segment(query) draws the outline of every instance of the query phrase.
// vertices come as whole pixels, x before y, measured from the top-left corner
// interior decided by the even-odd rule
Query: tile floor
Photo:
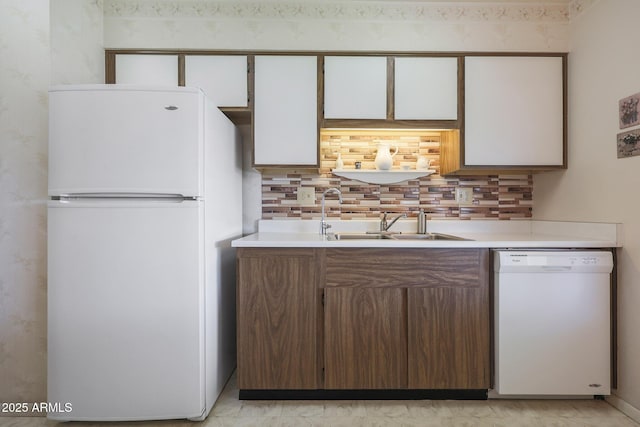
[[[75,422],[67,424],[57,423],[40,417],[20,418],[0,418],[0,427],[77,427],[92,426],[115,427],[228,427],[270,427],[274,426],[291,427],[319,426],[354,427],[384,427],[388,426],[427,427],[494,427],[627,427],[640,426],[604,401],[588,400],[499,400],[477,401],[439,401],[419,400],[397,401],[239,401],[234,374],[208,418],[201,423],[185,421],[96,423]]]

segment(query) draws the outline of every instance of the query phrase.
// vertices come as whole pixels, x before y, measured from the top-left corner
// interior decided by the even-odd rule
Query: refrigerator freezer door
[[[178,194],[190,197],[202,196],[203,140],[204,125],[202,116],[203,94],[197,90],[188,88],[144,89],[103,86],[99,89],[94,86],[72,86],[55,88],[50,91],[49,182],[49,196],[74,193],[149,193]]]
[[[65,420],[126,420],[192,418],[200,416],[204,409],[204,291],[202,202],[191,201],[179,203],[145,202],[66,203],[51,201],[48,210],[49,231],[48,248],[48,401],[71,405],[72,411],[64,413],[49,413],[50,418]]]

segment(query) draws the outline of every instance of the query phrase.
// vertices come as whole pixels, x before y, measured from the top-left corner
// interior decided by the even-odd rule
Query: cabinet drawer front
[[[449,286],[476,287],[485,282],[484,277],[488,276],[488,249],[433,249],[337,248],[326,250],[326,287],[428,287]]]

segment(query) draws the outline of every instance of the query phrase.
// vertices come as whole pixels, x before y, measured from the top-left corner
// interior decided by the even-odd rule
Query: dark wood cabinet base
[[[441,390],[400,389],[360,390],[326,390],[239,390],[239,399],[242,400],[487,400],[487,389]]]
[[[237,310],[238,336],[238,385],[242,399],[485,399],[490,382],[489,249],[461,248],[238,248]]]

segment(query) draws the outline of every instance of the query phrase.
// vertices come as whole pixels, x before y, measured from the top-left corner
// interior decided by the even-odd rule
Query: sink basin
[[[328,235],[328,240],[383,240],[381,239],[389,240],[456,240],[461,241],[470,240],[458,236],[439,233],[416,234],[410,233],[337,233]]]
[[[400,233],[396,234],[392,234],[392,238],[398,240],[450,240],[465,241],[470,240],[458,236],[446,234],[438,233],[416,234],[407,234]]]
[[[329,234],[328,237],[329,240],[369,240],[392,239],[391,235],[387,234],[377,233],[336,233],[334,234]]]

